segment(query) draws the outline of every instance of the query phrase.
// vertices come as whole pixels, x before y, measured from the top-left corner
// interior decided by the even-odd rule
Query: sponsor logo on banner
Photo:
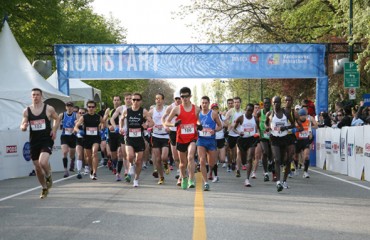
[[[347,144],[347,155],[350,156],[355,156],[353,155],[354,151],[354,144]]]
[[[268,54],[267,63],[270,65],[279,65],[280,63],[280,54],[270,54],[269,56]]]
[[[17,153],[17,145],[8,145],[10,146],[6,146],[6,153],[8,154],[12,154]]]
[[[367,157],[370,157],[370,144],[368,143],[366,143],[365,146],[365,151],[364,155]]]
[[[29,142],[25,142],[24,146],[23,147],[23,156],[26,161],[30,161],[31,160],[30,151],[30,144]]]
[[[322,148],[320,148],[321,144],[318,142],[317,141],[316,146],[317,151],[318,151]]]
[[[340,150],[339,143],[334,142],[332,145],[332,149],[334,154],[340,153],[339,152],[339,148]]]
[[[345,138],[341,138],[340,141],[340,152],[341,160],[344,161],[345,161],[345,150],[346,152],[345,143],[346,139]]]
[[[331,141],[325,141],[325,146],[326,152],[327,154],[331,154],[331,152],[332,146]]]
[[[251,63],[255,64],[258,63],[259,58],[257,54],[252,54],[249,59]]]
[[[363,147],[361,146],[356,145],[356,154],[359,155],[359,154],[362,155],[363,153]]]

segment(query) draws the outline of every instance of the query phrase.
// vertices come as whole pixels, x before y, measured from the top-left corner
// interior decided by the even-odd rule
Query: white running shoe
[[[134,175],[135,173],[135,166],[134,165],[130,165],[129,171],[129,175]]]
[[[256,175],[254,171],[252,171],[251,177],[252,179],[256,179]]]
[[[309,173],[305,171],[304,170],[303,178],[310,178]]]
[[[299,176],[299,172],[298,169],[295,169],[294,174],[294,176]]]
[[[288,189],[289,187],[286,181],[283,182],[283,187],[284,189]]]
[[[88,175],[90,172],[90,170],[88,166],[85,166],[84,173],[84,175]]]
[[[227,164],[225,163],[223,163],[222,168],[226,168],[227,166]]]
[[[214,183],[219,182],[219,177],[218,176],[214,176],[212,182]]]
[[[245,183],[246,188],[247,187],[251,187],[251,185],[248,178],[247,180],[246,178]]]
[[[134,179],[133,182],[133,187],[138,187],[139,185],[139,184],[138,180]]]

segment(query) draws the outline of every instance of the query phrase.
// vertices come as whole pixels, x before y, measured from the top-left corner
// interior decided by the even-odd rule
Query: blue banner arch
[[[187,78],[213,78],[266,79],[293,78],[316,79],[316,112],[328,109],[328,79],[325,68],[325,45],[319,44],[117,44],[56,44],[55,51],[57,65],[59,90],[69,95],[69,79],[144,79]]]

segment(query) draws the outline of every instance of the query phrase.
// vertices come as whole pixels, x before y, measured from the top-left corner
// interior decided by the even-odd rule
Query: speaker
[[[334,59],[333,62],[333,73],[336,74],[343,74],[344,72],[344,63],[349,62],[349,58],[343,58],[339,59]]]

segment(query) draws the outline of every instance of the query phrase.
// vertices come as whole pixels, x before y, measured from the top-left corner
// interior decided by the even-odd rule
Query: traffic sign
[[[353,62],[348,62],[350,63],[344,63],[344,87],[347,88],[359,88],[360,86],[360,75],[357,69],[357,64]]]

